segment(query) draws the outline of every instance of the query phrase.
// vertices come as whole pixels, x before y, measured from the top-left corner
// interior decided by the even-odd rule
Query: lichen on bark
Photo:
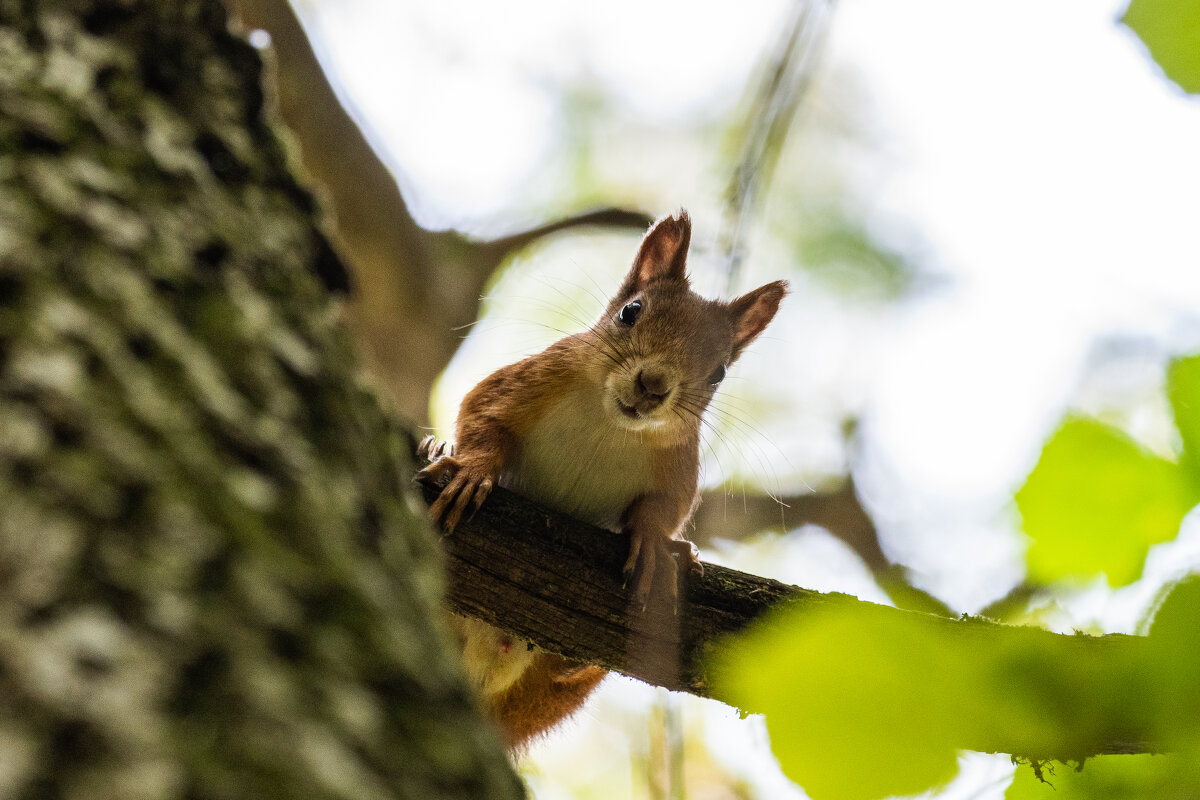
[[[410,442],[358,380],[356,359],[324,283],[336,283],[342,267],[317,228],[313,198],[289,173],[283,148],[265,113],[256,51],[226,31],[224,11],[216,1],[0,0],[0,798],[427,798],[520,796],[520,786],[488,730],[479,721],[433,613],[442,591],[440,555],[408,486]]]

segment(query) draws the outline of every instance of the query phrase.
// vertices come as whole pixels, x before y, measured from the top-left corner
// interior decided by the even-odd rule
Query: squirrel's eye
[[[642,304],[640,300],[635,300],[625,305],[618,314],[618,321],[627,326],[633,326],[642,310]]]
[[[717,386],[724,378],[726,374],[726,368],[722,363],[711,373],[706,382],[711,386]]]

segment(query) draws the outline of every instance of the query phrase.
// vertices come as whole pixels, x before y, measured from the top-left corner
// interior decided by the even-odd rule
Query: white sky
[[[864,452],[858,477],[868,500],[879,510],[887,548],[941,596],[971,611],[1020,580],[1021,542],[1013,535],[1008,500],[1080,386],[1090,346],[1097,334],[1112,330],[1175,352],[1200,346],[1200,100],[1186,99],[1161,77],[1132,34],[1114,23],[1125,3],[1088,1],[842,0],[835,12],[828,68],[853,73],[871,109],[889,170],[858,174],[868,216],[902,220],[921,233],[950,286],[887,320],[887,334],[875,341],[865,385]],[[626,106],[630,116],[665,126],[698,114],[728,114],[762,53],[773,47],[788,4],[664,2],[555,3],[544,0],[431,3],[347,0],[319,3],[319,21],[341,80],[403,177],[416,213],[429,226],[481,225],[510,211],[539,175],[540,160],[565,123],[556,100],[562,88],[589,77]],[[1122,631],[1131,629],[1155,585],[1171,572],[1200,563],[1195,533],[1154,558],[1146,585],[1114,594],[1101,587],[1084,592],[1075,613]],[[869,594],[870,583],[827,539],[815,534],[796,538],[791,558],[763,557],[787,580]],[[761,359],[791,358],[812,319],[775,322],[776,343],[763,341]],[[994,767],[975,770],[962,795],[999,797],[1003,790],[973,795]],[[1151,409],[1147,431],[1165,431],[1161,410]],[[713,203],[713,198],[679,197],[669,205]],[[819,343],[848,360],[857,351]]]

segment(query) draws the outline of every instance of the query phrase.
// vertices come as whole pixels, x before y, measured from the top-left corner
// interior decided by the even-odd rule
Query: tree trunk
[[[410,443],[358,381],[357,361],[326,288],[344,281],[344,268],[317,229],[313,198],[290,174],[284,149],[265,116],[257,53],[230,34],[218,0],[0,0],[0,798],[501,798],[521,796],[520,784],[473,707],[435,612],[443,586],[441,556],[408,485]]]

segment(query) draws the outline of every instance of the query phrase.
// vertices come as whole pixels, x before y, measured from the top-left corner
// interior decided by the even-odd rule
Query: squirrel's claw
[[[447,534],[453,533],[468,506],[472,506],[472,516],[480,507],[489,494],[494,484],[492,476],[465,465],[452,456],[442,456],[417,474],[418,479],[436,485],[445,475],[450,475],[450,479],[430,508],[430,515],[435,522],[441,524]]]
[[[471,516],[480,508],[495,483],[493,477],[469,462],[465,463],[456,458],[457,451],[453,443],[428,435],[418,444],[416,452],[418,457],[428,459],[431,463],[416,473],[415,480],[435,486],[449,479],[430,508],[430,515],[434,522],[440,524],[447,533],[452,533],[469,505],[472,509]]]
[[[450,456],[444,456],[437,459],[416,473],[415,480],[431,485],[436,486],[448,475],[452,478],[459,472],[460,464],[456,459]]]
[[[472,518],[489,495],[494,484],[492,479],[488,477],[484,477],[475,488],[472,501],[472,510],[469,518]]]
[[[481,476],[463,471],[458,474],[452,484],[459,483],[456,492],[457,496],[444,521],[446,532],[451,534],[470,505],[473,509],[467,519],[473,517],[489,494],[493,485],[493,480],[485,475]]]
[[[638,565],[640,553],[642,545],[642,537],[630,531],[630,548],[628,557],[623,567],[623,571],[625,578],[625,585],[628,585],[628,580],[633,574]]]
[[[417,447],[416,452],[417,456],[430,462],[434,462],[443,457],[452,457],[456,455],[456,447],[452,442],[437,439],[435,435],[431,434],[423,438]]]
[[[422,439],[418,444],[416,448],[416,456],[420,459],[430,461],[434,460],[429,455],[434,443],[436,442],[436,438],[433,434],[429,434]]]

